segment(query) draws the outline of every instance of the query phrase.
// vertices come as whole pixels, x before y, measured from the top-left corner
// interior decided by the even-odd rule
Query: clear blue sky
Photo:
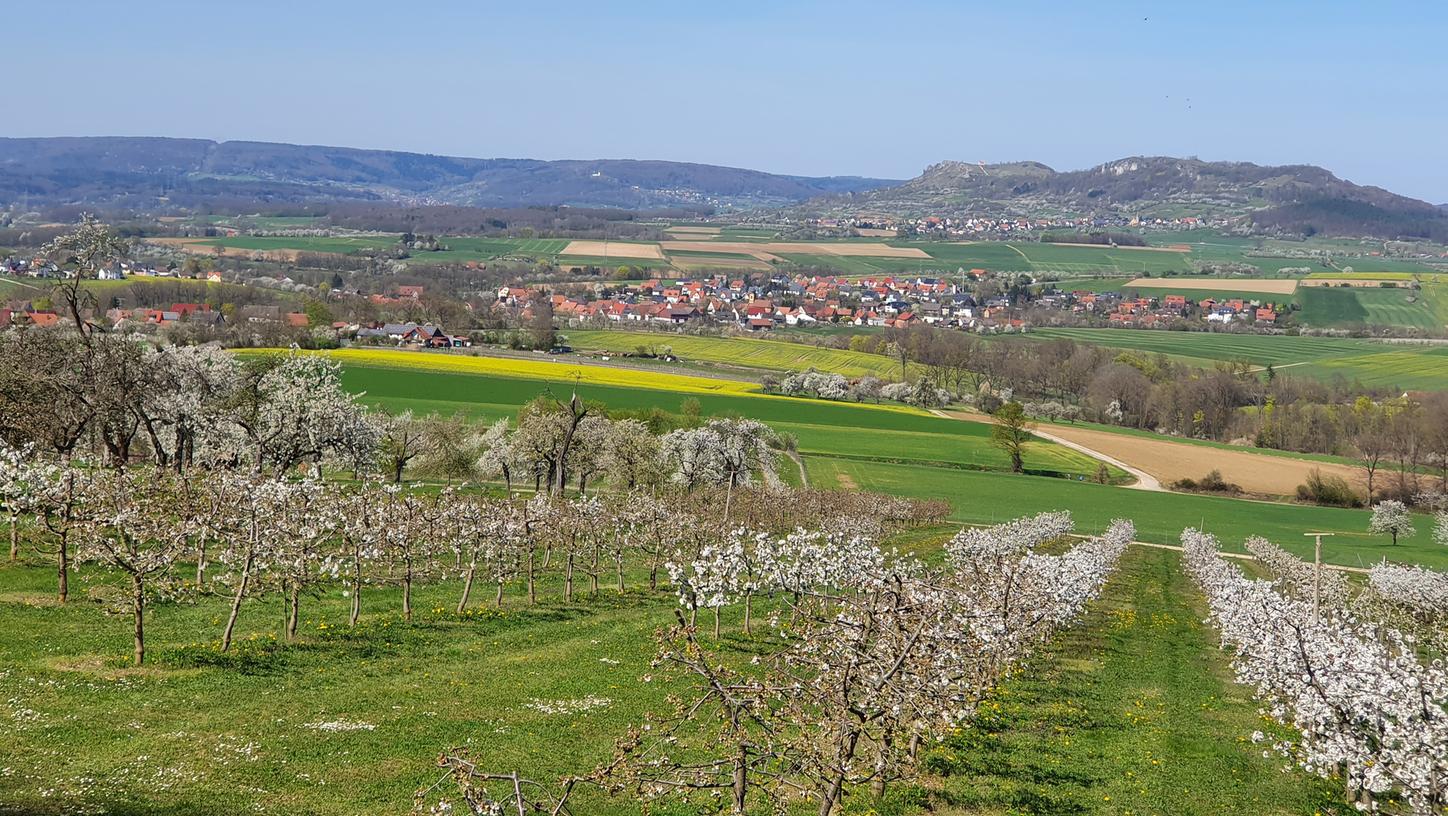
[[[0,96],[4,135],[171,135],[370,147],[489,157],[673,159],[749,167],[776,172],[911,177],[934,160],[1039,160],[1061,169],[1081,168],[1132,154],[1326,165],[1343,178],[1448,203],[1448,2],[1285,0],[1174,2],[646,2],[396,2],[306,0],[235,2],[14,2],[4,11],[7,75]]]

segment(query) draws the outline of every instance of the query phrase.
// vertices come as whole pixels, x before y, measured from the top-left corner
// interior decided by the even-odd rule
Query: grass
[[[1199,594],[1182,570],[1176,553],[1132,547],[1082,623],[1069,630],[983,703],[976,722],[927,756],[926,765],[944,776],[940,783],[945,798],[965,813],[1059,814],[1168,814],[1186,816],[1351,813],[1330,783],[1298,773],[1282,773],[1282,760],[1264,758],[1247,737],[1255,730],[1271,730],[1257,714],[1249,689],[1235,685],[1213,633],[1202,621],[1206,613]]]
[[[1368,386],[1420,390],[1440,390],[1448,387],[1448,346],[1393,344],[1370,340],[1327,337],[1266,335],[1099,328],[1040,328],[1024,336],[1036,339],[1067,339],[1114,348],[1164,354],[1180,361],[1209,368],[1218,361],[1245,360],[1256,366],[1286,367],[1283,373],[1329,380],[1339,377]]]
[[[918,409],[893,405],[869,405],[764,395],[750,383],[596,366],[573,366],[525,360],[357,350],[333,353],[344,362],[343,384],[350,390],[363,393],[366,402],[396,411],[411,409],[418,413],[464,414],[481,421],[513,416],[520,405],[548,391],[564,398],[575,388],[584,399],[595,400],[614,410],[656,408],[677,412],[685,399],[698,399],[703,416],[749,416],[765,422],[778,431],[795,434],[802,452],[848,456],[860,461],[925,462],[937,466],[967,469],[1009,469],[1009,459],[989,441],[990,428],[984,424],[937,417]],[[1099,464],[1089,457],[1053,443],[1038,441],[1028,444],[1033,469],[1072,475],[1094,475]],[[398,368],[397,362],[420,361],[416,368]],[[574,381],[567,372],[577,368],[580,378]],[[1125,474],[1111,469],[1114,478]]]
[[[349,253],[361,250],[390,248],[397,243],[397,236],[385,235],[276,237],[239,235],[241,236],[198,239],[194,244],[204,247],[222,246],[228,248],[255,251],[276,251],[293,250],[305,252],[332,253]]]
[[[513,588],[502,617],[486,612],[488,588],[474,604],[485,611],[463,621],[453,617],[457,583],[424,587],[411,626],[398,615],[399,593],[388,588],[367,591],[362,632],[346,630],[346,600],[336,588],[303,603],[303,643],[282,650],[271,640],[283,613],[278,603],[249,602],[243,611],[238,659],[209,666],[226,601],[218,597],[155,607],[147,623],[154,666],[143,670],[113,668],[130,649],[127,620],[106,618],[98,605],[80,599],[61,607],[38,602],[53,590],[53,570],[38,566],[0,566],[0,673],[6,689],[0,707],[5,736],[0,758],[0,814],[121,813],[404,813],[414,790],[438,778],[432,759],[447,746],[470,744],[492,764],[545,779],[588,770],[609,757],[611,743],[647,710],[661,708],[667,688],[641,681],[652,653],[651,631],[669,620],[673,597],[636,591],[621,599],[608,590],[567,607],[550,581],[539,609],[522,608],[521,589]],[[544,714],[527,706],[537,700],[574,700],[592,695],[610,702],[583,715]],[[636,813],[632,803],[590,796],[577,812],[606,815]],[[307,724],[343,720],[374,728],[328,734]],[[739,629],[730,610],[725,625]]]
[[[359,630],[344,626],[348,601],[336,587],[304,600],[300,643],[288,647],[274,641],[284,611],[275,598],[249,601],[243,609],[235,655],[222,659],[214,646],[227,600],[205,595],[194,603],[154,605],[147,617],[152,666],[139,670],[120,667],[129,648],[129,623],[80,598],[62,607],[45,601],[53,587],[53,569],[39,562],[0,566],[0,718],[7,724],[0,759],[0,813],[31,814],[354,813],[404,812],[415,790],[438,779],[432,758],[449,746],[468,745],[484,767],[545,780],[587,771],[609,757],[613,741],[648,711],[663,709],[670,686],[648,681],[652,629],[666,623],[675,604],[672,594],[634,589],[563,604],[556,574],[541,583],[539,607],[524,607],[521,587],[511,586],[501,614],[488,610],[485,587],[470,616],[455,617],[456,581],[417,587],[415,621],[403,622],[395,588],[367,588]],[[1304,813],[1333,804],[1324,784],[1280,771],[1241,739],[1258,725],[1247,693],[1226,683],[1222,661],[1173,553],[1133,548],[1089,616],[988,699],[975,726],[929,754],[926,769],[947,774],[934,785],[964,813]],[[585,790],[574,810],[594,816],[637,814],[638,804]],[[739,608],[725,609],[722,653],[746,659],[759,645],[739,635]],[[583,715],[546,714],[530,706],[541,701],[576,700],[591,696],[607,702]],[[938,553],[939,535],[903,536],[901,546],[928,558]],[[84,569],[76,586],[94,586],[109,579]],[[354,723],[354,730],[319,731],[325,722]],[[697,810],[661,807],[660,816],[682,816]]]
[[[1136,523],[1139,540],[1174,545],[1185,526],[1199,526],[1219,536],[1225,549],[1240,551],[1242,539],[1257,533],[1300,555],[1312,556],[1303,532],[1312,530],[1337,533],[1323,542],[1324,561],[1349,566],[1369,566],[1383,558],[1420,563],[1436,568],[1448,567],[1448,551],[1431,542],[1431,518],[1417,518],[1417,534],[1394,547],[1385,537],[1367,534],[1369,511],[1250,501],[1210,496],[1132,490],[1064,479],[964,471],[914,464],[866,463],[825,456],[807,456],[806,463],[812,487],[841,487],[924,498],[944,498],[953,504],[952,520],[980,524],[995,523],[1025,514],[1062,509],[1073,511],[1080,529],[1102,531],[1113,518],[1130,518]]]
[[[1356,287],[1307,287],[1298,291],[1302,306],[1301,320],[1308,325],[1330,328],[1358,328],[1366,326],[1400,326],[1440,331],[1445,328],[1445,319],[1437,300],[1443,294],[1437,286],[1430,286],[1420,290],[1410,290],[1405,288],[1379,289]]]
[[[704,337],[653,332],[575,330],[567,333],[571,345],[578,349],[617,352],[632,352],[642,345],[659,349],[666,347],[683,360],[706,362],[720,365],[777,371],[803,370],[810,367],[851,377],[873,376],[883,378],[898,377],[899,367],[895,361],[882,355],[771,340],[743,338]]]
[[[988,425],[943,418],[902,406],[874,406],[769,396],[749,391],[748,383],[589,366],[572,366],[599,380],[578,380],[578,393],[614,409],[659,408],[676,412],[684,398],[698,399],[703,414],[749,416],[797,436],[813,486],[852,488],[926,498],[943,498],[953,503],[955,520],[982,524],[1051,509],[1072,509],[1086,528],[1101,529],[1114,517],[1135,518],[1143,540],[1172,544],[1186,524],[1203,524],[1231,545],[1252,534],[1266,535],[1303,554],[1300,532],[1313,529],[1339,532],[1324,548],[1330,561],[1355,566],[1370,564],[1385,556],[1448,567],[1448,553],[1428,543],[1431,524],[1423,518],[1418,535],[1394,549],[1366,532],[1368,511],[1246,501],[1219,497],[1138,491],[1068,479],[989,473],[1007,468],[1005,456],[990,444]],[[576,385],[572,379],[521,375],[516,372],[570,368],[556,363],[397,352],[361,351],[338,353],[344,363],[344,384],[371,404],[426,413],[464,413],[483,421],[512,416],[520,405],[551,387],[557,396]],[[1095,460],[1051,443],[1031,442],[1026,453],[1026,468],[1089,479],[1097,472]],[[440,366],[403,369],[379,360]],[[710,390],[690,385],[696,381],[714,387]]]

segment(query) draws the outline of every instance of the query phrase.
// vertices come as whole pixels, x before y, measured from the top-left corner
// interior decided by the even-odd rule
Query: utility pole
[[[1313,589],[1313,606],[1314,624],[1320,623],[1320,602],[1322,562],[1321,557],[1322,537],[1335,535],[1330,532],[1308,532],[1303,535],[1314,537],[1315,541]]]

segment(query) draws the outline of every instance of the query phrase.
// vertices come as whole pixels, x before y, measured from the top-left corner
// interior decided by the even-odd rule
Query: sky
[[[477,157],[666,159],[745,167],[779,173],[910,178],[935,161],[1041,161],[1065,171],[1133,155],[1197,156],[1202,159],[1321,165],[1352,181],[1444,204],[1448,197],[1448,2],[1285,0],[1183,2],[747,2],[552,2],[259,0],[244,3],[61,0],[6,4],[1,136],[158,135],[382,148]]]

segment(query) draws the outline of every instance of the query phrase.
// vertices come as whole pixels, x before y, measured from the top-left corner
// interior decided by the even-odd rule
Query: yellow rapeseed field
[[[790,400],[800,399],[763,393],[757,383],[671,373],[562,362],[554,358],[527,359],[394,349],[352,348],[307,353],[325,354],[343,364],[479,375],[660,390],[673,392]],[[921,409],[903,405],[849,403],[854,408],[921,414]],[[283,349],[237,349],[238,354],[280,353]]]

